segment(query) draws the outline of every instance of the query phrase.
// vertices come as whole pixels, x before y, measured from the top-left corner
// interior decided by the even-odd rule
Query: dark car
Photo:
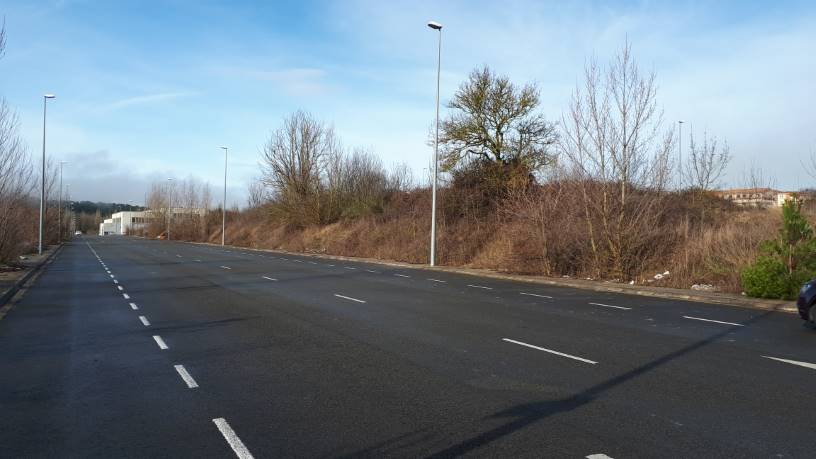
[[[814,279],[804,284],[799,293],[797,301],[797,305],[800,316],[805,320],[815,324],[816,326],[816,307],[813,306],[816,302],[816,279]]]

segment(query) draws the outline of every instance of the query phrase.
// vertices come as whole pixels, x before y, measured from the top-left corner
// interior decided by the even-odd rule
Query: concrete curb
[[[301,256],[355,262],[362,262],[411,269],[445,272],[487,278],[586,290],[679,300],[701,303],[725,305],[752,309],[790,313],[798,313],[795,303],[790,301],[758,299],[722,293],[702,293],[681,289],[606,283],[579,279],[548,278],[535,276],[508,274],[478,269],[438,266],[433,267],[394,261],[323,254],[295,252],[273,249],[264,249],[227,245],[230,248]],[[173,241],[217,247],[221,247],[220,244],[201,242]]]
[[[42,260],[19,279],[4,293],[0,297],[0,308],[3,308],[32,277],[36,273],[46,264],[62,249],[63,245],[61,242],[46,258]]]

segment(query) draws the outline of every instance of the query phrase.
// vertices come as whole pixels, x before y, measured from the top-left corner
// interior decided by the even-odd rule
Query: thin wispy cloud
[[[193,96],[196,93],[184,91],[186,92],[171,92],[151,94],[130,97],[115,101],[102,107],[102,111],[109,111],[127,108],[129,107],[162,103],[172,101],[181,98]]]
[[[235,66],[231,67],[220,67],[215,71],[228,78],[245,79],[264,82],[271,82],[276,87],[289,95],[298,96],[310,96],[323,95],[329,92],[333,86],[327,82],[328,71],[318,68],[291,68],[267,70],[245,67]]]

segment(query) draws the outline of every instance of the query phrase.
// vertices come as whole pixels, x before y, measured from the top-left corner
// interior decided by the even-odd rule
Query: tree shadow
[[[679,349],[638,367],[600,383],[570,397],[558,400],[544,401],[520,404],[498,412],[482,419],[513,418],[509,422],[431,454],[426,457],[435,458],[444,458],[461,456],[527,427],[543,419],[562,413],[574,410],[590,403],[603,393],[654,370],[676,359],[698,350],[743,327],[732,326],[725,329],[705,339]],[[767,311],[742,323],[746,326],[758,322],[775,311]]]

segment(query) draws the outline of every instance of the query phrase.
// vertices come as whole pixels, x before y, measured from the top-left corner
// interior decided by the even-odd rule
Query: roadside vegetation
[[[19,255],[36,251],[38,234],[39,206],[40,163],[35,163],[21,138],[19,120],[15,111],[0,94],[0,269],[5,265],[12,265],[19,260]],[[54,244],[58,238],[58,207],[56,202],[57,166],[52,160],[45,163],[45,184],[47,224],[45,228],[44,244]],[[5,23],[0,25],[0,61],[2,61],[6,44]]]
[[[780,209],[739,208],[713,194],[732,156],[727,143],[706,132],[701,137],[690,132],[683,164],[676,162],[677,139],[672,125],[663,122],[655,74],[641,72],[627,43],[609,63],[589,62],[564,114],[549,120],[539,109],[539,92],[534,84],[518,85],[486,66],[474,69],[448,102],[440,133],[440,168],[442,173],[438,199],[438,263],[526,274],[732,292],[777,298],[790,297],[801,280],[814,275],[810,261],[799,261],[812,247],[801,237],[791,244],[789,225],[794,206],[800,226],[815,214],[801,203]],[[424,263],[428,262],[431,194],[429,177],[415,177],[405,165],[384,165],[373,152],[344,145],[328,122],[300,110],[285,118],[263,145],[258,179],[250,184],[247,208],[228,212],[227,243],[238,245]],[[220,243],[220,209],[176,224],[179,237]],[[165,183],[154,185],[155,208],[161,208],[171,191]],[[758,171],[752,171],[745,186],[768,186]],[[165,219],[151,233],[163,234]]]

